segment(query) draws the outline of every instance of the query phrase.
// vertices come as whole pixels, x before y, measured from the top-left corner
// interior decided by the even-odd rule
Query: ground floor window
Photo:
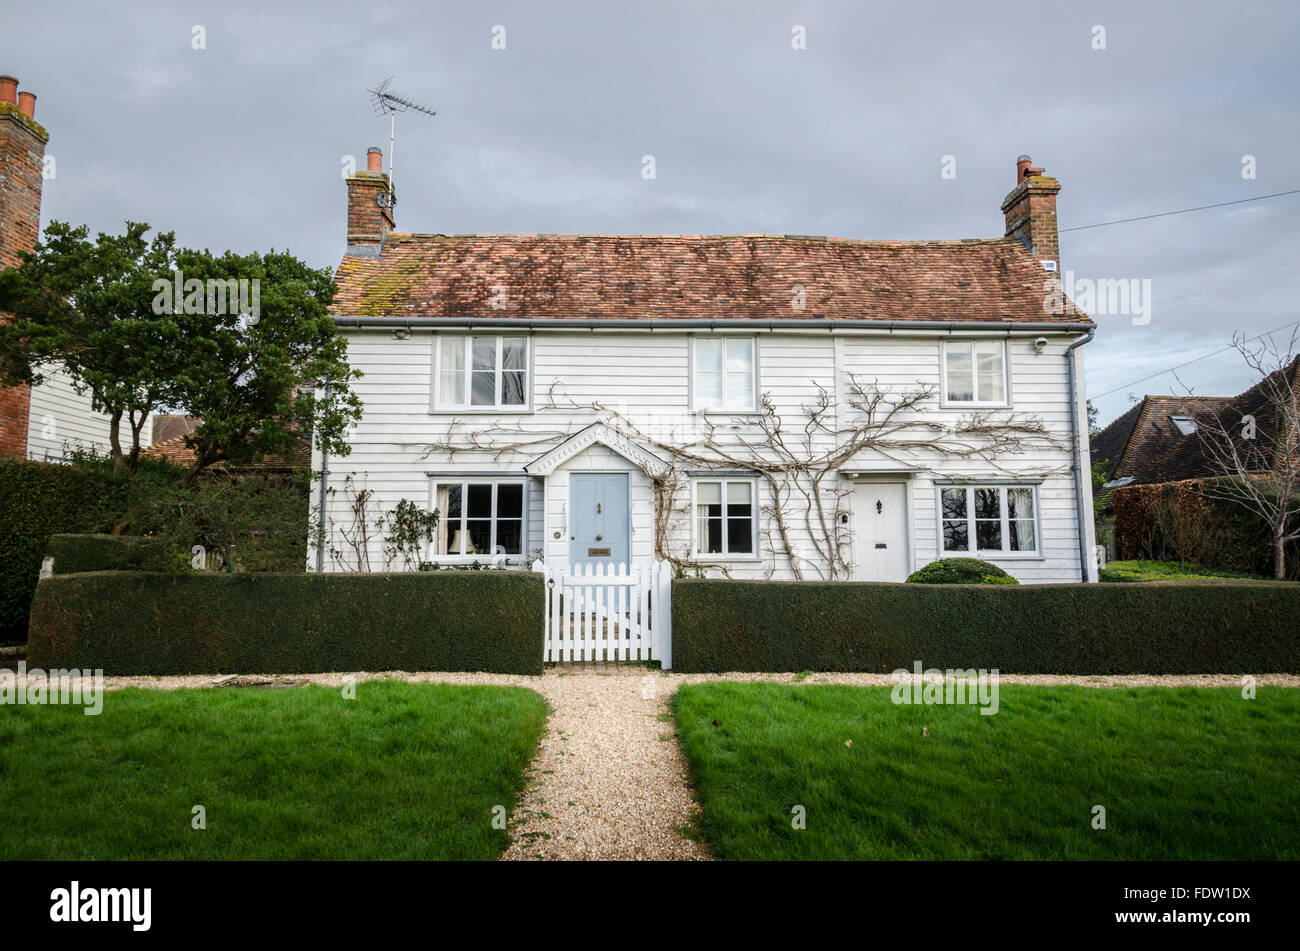
[[[694,495],[696,518],[696,533],[695,550],[698,555],[751,555],[755,552],[757,519],[755,486],[752,480],[745,479],[737,480],[697,480],[694,484]]]
[[[523,536],[524,488],[522,482],[491,482],[475,481],[453,482],[438,481],[435,486],[435,509],[439,515],[433,554],[437,556],[491,556],[500,554],[515,555],[522,553]]]
[[[948,553],[1037,553],[1038,537],[1035,491],[1032,486],[971,486],[943,487],[941,493],[943,552]]]

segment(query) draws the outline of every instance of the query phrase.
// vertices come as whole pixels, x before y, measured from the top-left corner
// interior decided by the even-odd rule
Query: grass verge
[[[718,683],[680,687],[673,700],[681,742],[692,769],[703,810],[701,830],[716,856],[732,860],[873,859],[1239,860],[1300,858],[1300,736],[1294,727],[1300,712],[1300,690],[1264,688],[1250,701],[1237,689],[1112,688],[1002,686],[998,714],[983,716],[975,706],[895,706],[889,688]],[[1106,829],[1094,829],[1095,806],[1104,806]],[[798,806],[806,816],[806,829],[793,828]]]
[[[1265,578],[1247,573],[1201,567],[1193,564],[1174,561],[1131,560],[1110,562],[1100,571],[1100,581],[1105,582],[1135,582],[1215,578],[1220,579],[1247,579],[1270,580]]]
[[[0,714],[0,859],[237,859],[496,859],[509,843],[507,831],[493,827],[494,807],[512,810],[547,716],[545,700],[527,688],[364,682],[355,686],[355,700],[343,698],[341,690],[318,686],[283,689],[122,690],[107,693],[97,717],[71,706],[8,706]],[[195,806],[203,806],[207,828],[193,829]]]

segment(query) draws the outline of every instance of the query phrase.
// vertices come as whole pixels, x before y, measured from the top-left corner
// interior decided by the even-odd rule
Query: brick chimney
[[[367,153],[367,170],[354,172],[347,176],[347,255],[378,256],[388,234],[394,230],[394,209],[395,199],[392,195],[389,176],[382,171],[382,151],[372,146]]]
[[[19,252],[32,250],[39,235],[43,161],[48,134],[34,119],[36,96],[27,90],[19,92],[17,78],[0,74],[0,268],[11,268],[20,265]],[[27,386],[0,388],[0,457],[26,457],[30,409],[30,392]]]
[[[1003,200],[1001,208],[1005,216],[1005,236],[1019,238],[1035,257],[1056,273],[1060,273],[1058,231],[1056,208],[1056,198],[1061,186],[1055,178],[1045,176],[1042,168],[1032,167],[1032,159],[1027,155],[1020,155],[1016,164],[1016,186]]]

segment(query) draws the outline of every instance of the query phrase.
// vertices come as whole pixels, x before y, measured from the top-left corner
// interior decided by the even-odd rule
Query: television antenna
[[[432,117],[437,115],[436,111],[395,93],[390,88],[392,77],[388,77],[375,88],[367,90],[371,95],[372,105],[378,115],[388,115],[390,119],[389,182],[389,208],[395,203],[394,184],[395,117],[398,112],[412,111]]]

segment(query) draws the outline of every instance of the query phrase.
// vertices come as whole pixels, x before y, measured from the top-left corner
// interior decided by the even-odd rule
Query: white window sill
[[[1019,553],[1015,552],[995,552],[981,551],[977,552],[961,551],[942,551],[940,558],[974,558],[990,562],[1007,561],[1045,561],[1047,556],[1038,552]]]
[[[1009,402],[997,402],[993,403],[987,402],[960,401],[940,400],[940,407],[944,409],[1009,409],[1013,408],[1013,404]]]
[[[709,554],[697,552],[693,560],[704,566],[714,563],[758,563],[762,561],[762,557],[757,555],[743,554]]]
[[[459,408],[447,407],[439,407],[429,410],[429,415],[522,415],[534,413],[533,407],[511,407],[495,408],[491,407],[463,407]]]
[[[448,556],[440,555],[426,559],[426,563],[438,565],[470,565],[476,562],[481,565],[490,564],[496,559],[500,558],[515,564],[521,564],[525,556],[521,554],[487,555],[456,555]]]

